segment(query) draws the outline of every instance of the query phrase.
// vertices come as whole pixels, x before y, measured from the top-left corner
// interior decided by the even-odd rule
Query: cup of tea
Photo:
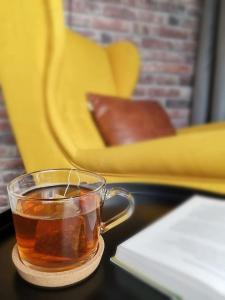
[[[75,268],[82,265],[89,260],[97,253],[100,234],[104,233],[129,218],[133,212],[134,208],[134,200],[131,194],[126,190],[119,188],[106,189],[106,180],[101,176],[91,172],[75,169],[49,169],[22,175],[16,178],[9,183],[8,188],[9,199],[12,212],[19,255],[21,260],[25,265],[37,270],[44,271],[63,271]],[[107,201],[116,196],[122,196],[128,201],[127,208],[110,219],[103,222],[101,216],[101,212],[105,201]]]

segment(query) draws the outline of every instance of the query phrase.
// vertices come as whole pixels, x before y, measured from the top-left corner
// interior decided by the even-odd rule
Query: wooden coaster
[[[86,263],[74,269],[60,272],[44,272],[33,269],[23,264],[18,254],[17,245],[15,245],[12,251],[12,259],[15,266],[18,272],[23,279],[28,282],[35,285],[43,287],[62,287],[71,285],[77,283],[86,278],[93,273],[98,266],[100,262],[104,249],[104,240],[100,235],[99,241],[99,245],[98,250],[95,256]]]

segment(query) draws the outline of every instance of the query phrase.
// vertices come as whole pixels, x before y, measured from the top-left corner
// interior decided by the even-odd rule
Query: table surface
[[[20,278],[13,265],[11,259],[11,253],[15,240],[14,233],[12,227],[0,231],[0,300],[28,299],[37,300],[43,299],[54,300],[68,299],[85,300],[97,299],[112,300],[128,299],[131,300],[143,300],[147,299],[158,300],[170,299],[152,287],[148,286],[117,266],[110,262],[110,257],[114,255],[118,244],[122,242],[149,224],[153,222],[195,194],[211,195],[216,196],[213,194],[205,193],[200,191],[189,189],[156,185],[138,184],[119,184],[115,185],[128,189],[134,195],[136,208],[132,217],[127,221],[103,235],[105,242],[105,249],[101,263],[97,270],[88,278],[79,284],[69,287],[61,289],[44,289],[30,285]],[[103,220],[107,218],[123,208],[127,203],[118,197],[104,204]]]

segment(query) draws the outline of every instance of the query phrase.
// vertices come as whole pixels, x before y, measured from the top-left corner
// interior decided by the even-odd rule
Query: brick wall
[[[139,82],[133,97],[145,99],[155,99],[161,103],[167,110],[173,122],[176,127],[182,127],[187,126],[189,121],[190,103],[192,92],[193,78],[200,16],[202,5],[202,0],[64,0],[65,8],[65,20],[68,27],[89,37],[101,43],[106,44],[117,40],[128,39],[136,44],[140,52],[142,60],[142,67]]]
[[[142,67],[138,85],[135,92],[134,97],[145,99],[155,99],[161,103],[166,109],[176,127],[188,126],[189,111],[192,91],[194,69],[196,54],[196,47],[198,34],[200,15],[202,4],[201,0],[64,0],[65,14],[65,21],[68,27],[85,35],[101,43],[106,44],[116,40],[127,39],[135,43],[138,47],[140,51],[142,59]],[[14,177],[24,172],[23,165],[14,140],[4,106],[2,96],[0,96],[0,207],[6,203],[6,184]]]
[[[2,208],[7,204],[7,199],[6,186],[9,181],[15,177],[23,173],[24,171],[22,162],[13,136],[9,122],[5,108],[2,95],[0,90],[0,213]]]

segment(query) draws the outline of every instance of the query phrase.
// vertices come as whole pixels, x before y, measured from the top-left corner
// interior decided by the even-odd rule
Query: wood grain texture
[[[99,247],[97,252],[95,256],[85,264],[74,269],[62,272],[44,272],[32,269],[29,267],[24,265],[21,260],[18,253],[17,246],[16,244],[12,251],[12,260],[18,272],[23,279],[28,282],[35,285],[42,287],[54,288],[63,287],[78,283],[89,276],[95,271],[99,264],[104,250],[104,240],[100,235],[99,242]]]

